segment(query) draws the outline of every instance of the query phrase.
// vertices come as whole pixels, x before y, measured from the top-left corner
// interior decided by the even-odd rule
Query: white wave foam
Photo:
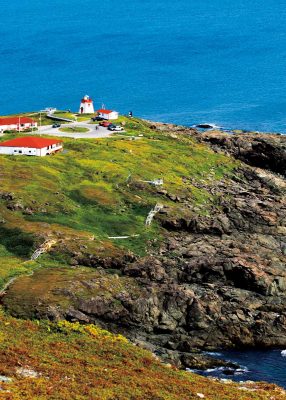
[[[236,374],[234,375],[241,375],[246,373],[250,371],[249,370],[247,367],[244,367],[240,366],[240,368],[236,369],[234,373]]]
[[[204,371],[208,373],[213,372],[222,371],[226,369],[226,367],[218,367],[214,368],[210,368]]]
[[[281,352],[281,356],[284,357],[286,357],[286,350],[282,350]]]
[[[207,351],[203,353],[205,354],[216,357],[222,356],[222,354],[218,352],[210,352]]]
[[[222,129],[222,127],[217,125],[213,123],[199,123],[194,125],[191,127],[196,128],[202,128],[207,130],[216,129]],[[206,127],[203,127],[204,126]]]

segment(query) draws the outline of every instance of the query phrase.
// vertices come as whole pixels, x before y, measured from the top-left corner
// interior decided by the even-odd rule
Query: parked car
[[[105,127],[109,127],[109,125],[112,125],[111,122],[105,121],[103,121],[99,123],[99,125]]]
[[[123,127],[119,125],[116,125],[112,124],[108,126],[108,129],[112,131],[123,131]]]
[[[52,125],[52,128],[58,128],[62,126],[60,125],[62,124],[56,123]]]
[[[91,120],[95,122],[96,121],[101,121],[105,120],[101,117],[97,116],[96,117],[92,117]]]

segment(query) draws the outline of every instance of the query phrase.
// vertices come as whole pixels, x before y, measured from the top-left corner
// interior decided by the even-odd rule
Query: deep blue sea
[[[47,1],[31,0],[0,0],[0,114],[36,110],[49,106],[78,109],[80,98],[86,93],[94,98],[96,105],[104,104],[123,113],[133,110],[134,114],[147,118],[184,124],[207,122],[230,128],[286,132],[286,9],[284,0],[178,0],[109,0],[101,1],[51,0]]]
[[[253,130],[286,132],[286,13],[285,0],[132,0],[79,1],[73,0],[0,0],[0,115],[22,111],[38,110],[49,106],[64,109],[78,110],[81,96],[88,94],[94,99],[96,107],[104,104],[125,114],[131,109],[134,114],[145,118],[188,125],[199,123],[213,123],[228,128],[237,128]],[[263,379],[277,382],[286,387],[286,358],[282,358],[279,351],[269,352],[246,352],[226,355],[250,370],[238,379]]]
[[[217,377],[223,379],[229,379],[237,381],[244,381],[248,380],[255,381],[262,381],[275,383],[280,386],[286,388],[286,352],[282,355],[280,350],[270,350],[266,351],[262,350],[237,351],[224,351],[217,353],[207,353],[217,358],[231,361],[239,365],[240,367],[235,373],[230,375],[224,373],[225,369],[223,368],[211,369],[204,372],[199,372],[203,375]]]

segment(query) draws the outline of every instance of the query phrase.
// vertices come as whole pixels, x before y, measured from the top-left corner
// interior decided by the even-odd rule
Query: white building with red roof
[[[18,117],[6,117],[0,118],[0,133],[2,130],[2,132],[10,130],[14,130],[21,131],[35,127],[37,127],[37,122],[30,118],[17,116]]]
[[[17,155],[40,156],[44,156],[52,154],[61,151],[63,148],[62,141],[56,138],[54,139],[48,139],[40,137],[34,136],[28,136],[10,140],[0,143],[0,154],[9,155]]]
[[[81,114],[92,114],[94,113],[94,109],[93,100],[87,95],[85,96],[84,96],[82,100],[81,100],[79,112]]]
[[[116,111],[109,110],[105,109],[99,109],[98,111],[97,109],[98,116],[104,119],[109,120],[114,120],[118,119],[119,115],[120,114]]]

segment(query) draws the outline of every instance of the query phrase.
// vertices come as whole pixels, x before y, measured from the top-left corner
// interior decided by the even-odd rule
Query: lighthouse
[[[93,101],[88,95],[85,95],[81,101],[80,106],[79,113],[82,114],[94,114],[94,110]]]

